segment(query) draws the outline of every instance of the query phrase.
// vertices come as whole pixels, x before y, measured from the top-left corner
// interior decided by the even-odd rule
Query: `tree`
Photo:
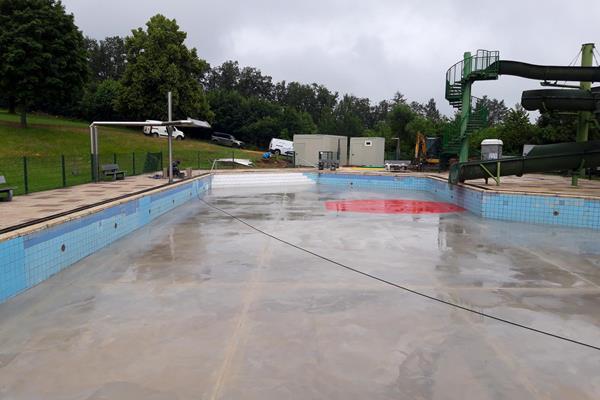
[[[434,123],[438,123],[442,121],[442,116],[437,107],[435,100],[432,97],[424,106],[424,110],[425,116],[428,120]]]
[[[406,104],[406,99],[404,95],[401,92],[397,91],[396,91],[391,101],[392,106],[393,105]]]
[[[119,119],[119,115],[115,110],[115,103],[121,91],[121,86],[119,82],[111,79],[108,79],[98,84],[88,88],[82,100],[81,111],[84,117],[89,120],[102,120],[106,121]]]
[[[237,84],[237,89],[243,96],[250,97],[256,97],[269,100],[272,99],[274,87],[271,76],[263,75],[260,70],[252,67],[245,67],[240,72]]]
[[[401,148],[410,148],[414,147],[415,138],[407,128],[410,122],[414,119],[416,115],[408,105],[404,103],[397,103],[393,107],[388,116],[388,123],[395,137],[399,140]]]
[[[71,103],[78,100],[75,95],[79,95],[87,77],[87,64],[83,36],[76,26],[72,14],[67,14],[61,1],[49,0],[0,0],[0,76],[0,91],[6,94],[13,112],[17,107],[21,113],[21,125],[26,127],[28,110],[35,104],[54,104]]]
[[[171,90],[173,98],[173,119],[190,117],[204,119],[211,121],[214,115],[211,111],[200,83],[209,69],[209,65],[203,60],[199,59],[195,48],[189,49],[185,46],[186,33],[180,30],[176,22],[159,14],[152,17],[146,24],[147,30],[140,28],[133,30],[131,36],[127,37],[125,42],[128,62],[121,82],[122,89],[117,101],[117,109],[129,118],[141,120],[150,119],[167,119],[167,109],[166,105],[167,93]]]
[[[520,104],[516,104],[514,108],[508,111],[503,123],[499,128],[500,138],[504,141],[503,152],[509,154],[521,154],[523,144],[530,143],[537,135],[536,127],[530,123],[528,114]]]
[[[298,111],[294,108],[288,107],[284,111],[281,117],[281,128],[286,130],[287,134],[291,137],[296,134],[313,134],[317,132],[317,128],[308,112]]]
[[[234,134],[240,131],[248,122],[247,114],[246,99],[236,91],[222,90],[215,90],[208,92],[208,99],[211,109],[215,114],[213,128],[216,130]]]
[[[342,98],[338,103],[334,111],[334,115],[336,119],[337,127],[339,134],[350,136],[361,136],[369,126],[371,107],[369,98],[359,98],[355,96],[346,94]]]
[[[481,106],[485,107],[488,111],[488,125],[493,126],[503,122],[509,112],[509,108],[505,105],[504,100],[491,99],[484,95],[479,101],[478,99],[477,106]]]
[[[274,89],[275,93],[274,97],[282,106],[295,108],[296,110],[309,113],[312,119],[315,123],[319,124],[322,118],[328,115],[331,115],[337,103],[338,94],[330,91],[324,86],[314,83],[311,85],[302,84],[297,82],[291,82],[287,85],[284,81],[277,84]]]
[[[230,60],[223,63],[221,66],[211,69],[207,77],[206,84],[206,88],[208,91],[221,90],[237,90],[241,72],[237,61],[232,61]]]
[[[125,43],[124,39],[118,36],[107,37],[99,42],[86,36],[85,40],[88,58],[88,63],[92,82],[103,81],[108,79],[117,80],[121,79],[126,67],[126,56]]]

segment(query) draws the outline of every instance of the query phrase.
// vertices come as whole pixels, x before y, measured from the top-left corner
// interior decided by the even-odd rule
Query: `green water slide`
[[[591,168],[600,166],[600,141],[590,141],[586,142],[573,142],[534,146],[526,156],[505,158],[497,160],[482,160],[457,163],[451,166],[449,176],[449,183],[456,184],[466,180],[488,178],[497,179],[501,176],[513,175],[520,176],[527,173],[536,173],[563,170],[574,170],[582,168]]]
[[[475,81],[497,79],[499,75],[509,75],[544,81],[542,85],[555,86],[557,81],[565,81],[580,82],[580,89],[550,89],[530,90],[522,92],[522,104],[525,109],[530,110],[565,112],[579,112],[579,123],[576,142],[537,146],[525,156],[486,161],[468,161],[468,140],[471,133],[461,125],[461,130],[455,130],[448,138],[444,137],[443,143],[461,143],[460,162],[450,168],[449,183],[463,182],[468,179],[493,178],[499,183],[499,176],[561,170],[578,170],[600,166],[600,142],[587,142],[587,131],[589,123],[600,115],[600,88],[591,88],[591,82],[600,82],[600,67],[590,67],[593,48],[593,44],[583,44],[582,49],[582,66],[545,66],[507,60],[500,60],[497,52],[478,50],[475,56],[465,53],[464,59],[450,68],[446,75],[446,98],[454,107],[464,110],[466,104],[467,112],[462,112],[461,117],[469,121],[473,114],[473,108],[468,106],[466,96],[470,96],[471,86]],[[449,146],[443,152],[450,154],[456,149]],[[578,184],[575,176],[573,184]]]

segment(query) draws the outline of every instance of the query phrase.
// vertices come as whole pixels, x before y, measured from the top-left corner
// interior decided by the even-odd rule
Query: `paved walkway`
[[[501,184],[498,186],[494,180],[490,178],[486,184],[484,179],[470,180],[464,183],[465,186],[491,191],[560,195],[578,197],[587,197],[600,198],[600,180],[579,179],[579,183],[578,187],[571,186],[571,178],[556,175],[538,174],[528,174],[521,177],[513,176],[509,176],[501,177]],[[391,174],[380,169],[374,169],[343,167],[337,171],[341,173],[351,173],[385,175]],[[398,173],[394,175],[403,176],[434,176],[446,180],[448,179],[448,172],[420,172],[412,172]]]
[[[571,186],[571,178],[553,175],[531,174],[522,177],[510,176],[502,177],[500,186],[497,186],[493,179],[489,179],[487,185],[483,179],[470,181],[466,182],[467,185],[495,191],[506,192],[519,192],[541,194],[554,194],[579,197],[579,196],[600,198],[600,180],[579,179],[578,187]],[[443,174],[446,179],[448,174]]]
[[[128,177],[124,180],[85,184],[76,186],[33,193],[28,195],[15,196],[11,202],[0,202],[0,229],[25,223],[34,220],[69,211],[81,207],[159,186],[168,182],[162,179],[152,179],[147,175]]]

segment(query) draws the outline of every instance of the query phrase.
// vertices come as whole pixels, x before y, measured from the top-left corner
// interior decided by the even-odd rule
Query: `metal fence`
[[[0,158],[0,175],[5,176],[8,186],[15,187],[15,194],[24,194],[92,182],[94,174],[91,155],[65,155],[51,156],[33,156]],[[129,153],[106,153],[100,154],[99,165],[110,164],[118,164],[119,168],[125,172],[127,176],[131,176],[161,171],[168,166],[168,154],[164,152],[133,152]],[[213,160],[203,156],[201,151],[174,151],[172,159],[181,161],[180,169],[190,168],[197,169],[210,169]]]

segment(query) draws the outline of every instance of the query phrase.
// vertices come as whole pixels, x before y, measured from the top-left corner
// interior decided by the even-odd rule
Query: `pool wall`
[[[0,242],[0,302],[36,285],[81,259],[112,243],[133,231],[147,224],[161,215],[198,196],[202,196],[210,187],[212,177],[207,175],[164,190],[121,201],[117,204],[47,227],[40,228],[29,233],[17,234],[11,238]]]
[[[46,226],[30,229],[23,233],[15,232],[5,239],[0,239],[0,303],[17,294],[40,283],[67,267],[152,221],[159,216],[197,196],[202,196],[211,186],[212,176],[207,175],[168,188],[122,200],[115,204],[73,215],[67,220],[63,219]],[[420,190],[429,192],[439,199],[458,205],[481,217],[502,220],[556,225],[600,230],[600,200],[551,195],[490,192],[467,187],[450,185],[444,180],[432,177],[375,175],[332,173],[299,173],[287,173],[306,177],[304,184],[314,182],[323,185],[334,185],[361,188]],[[282,182],[270,178],[266,184],[260,173],[246,173],[245,184],[252,184],[256,177],[255,185],[281,186]],[[241,184],[237,180],[233,186]]]
[[[432,177],[363,175],[332,173],[305,173],[319,184],[330,185],[337,185],[367,188],[381,188],[415,190],[420,190],[432,193],[439,199],[458,205],[481,217],[500,220],[555,225],[600,230],[600,200],[580,197],[520,193],[502,193],[480,190],[463,186],[450,185],[446,181]]]

